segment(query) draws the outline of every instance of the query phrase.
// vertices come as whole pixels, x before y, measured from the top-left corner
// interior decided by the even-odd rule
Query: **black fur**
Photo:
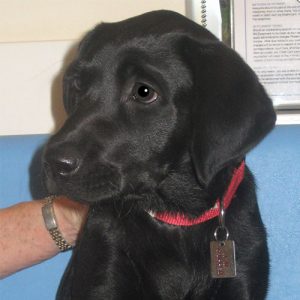
[[[57,299],[72,300],[160,299],[164,300],[229,299],[258,300],[265,299],[268,283],[268,254],[265,231],[257,205],[254,179],[248,169],[233,201],[227,212],[226,223],[237,248],[237,277],[232,279],[212,279],[209,270],[210,261],[209,244],[218,223],[217,218],[192,227],[179,227],[161,223],[150,216],[147,211],[183,212],[192,218],[214,206],[216,199],[224,194],[235,169],[246,155],[274,126],[275,116],[271,102],[254,73],[235,52],[220,42],[204,28],[176,13],[165,11],[156,11],[116,23],[99,25],[84,38],[80,45],[77,57],[66,72],[64,80],[64,103],[69,116],[61,130],[49,140],[44,156],[49,192],[64,194],[76,200],[90,202],[91,208],[82,237],[76,247],[59,289]],[[144,103],[139,88],[146,84],[152,90],[154,102]]]

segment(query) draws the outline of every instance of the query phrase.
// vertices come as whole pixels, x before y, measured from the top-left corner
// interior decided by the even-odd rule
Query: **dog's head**
[[[176,13],[164,11],[157,11],[116,23],[99,25],[84,38],[79,47],[77,56],[66,72],[64,79],[64,102],[68,117],[60,131],[51,138],[45,150],[44,162],[49,192],[64,194],[75,199],[93,202],[116,195],[125,194],[136,194],[155,189],[166,176],[186,160],[192,161],[199,184],[205,188],[221,170],[242,160],[246,153],[260,141],[274,126],[275,116],[271,102],[253,72],[236,53],[217,40],[211,33],[195,23]]]

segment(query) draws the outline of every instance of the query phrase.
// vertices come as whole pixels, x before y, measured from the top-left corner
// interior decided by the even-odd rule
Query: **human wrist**
[[[53,208],[58,227],[61,234],[68,244],[75,246],[78,236],[85,221],[86,215],[88,210],[88,206],[79,203],[71,200],[66,197],[62,196],[56,196],[53,202]]]

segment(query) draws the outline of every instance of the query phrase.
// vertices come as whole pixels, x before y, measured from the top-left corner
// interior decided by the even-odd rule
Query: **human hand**
[[[62,234],[66,241],[72,245],[75,245],[78,236],[82,228],[85,223],[89,207],[88,205],[77,202],[70,199],[64,196],[57,196],[53,202],[54,211],[56,216],[59,228]]]

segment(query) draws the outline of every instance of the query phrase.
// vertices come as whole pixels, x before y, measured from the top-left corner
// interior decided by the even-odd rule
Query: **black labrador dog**
[[[262,140],[274,126],[275,116],[271,101],[253,71],[233,50],[227,47],[205,29],[177,13],[166,11],[155,11],[117,23],[103,23],[87,34],[79,46],[77,56],[66,72],[64,79],[64,105],[69,117],[59,132],[50,139],[45,149],[44,160],[47,186],[51,193],[66,195],[76,200],[89,202],[90,210],[87,222],[59,288],[57,299],[95,300],[156,299],[168,300],[229,299],[260,300],[266,297],[269,268],[266,235],[257,204],[254,179],[243,163],[246,153]],[[236,253],[222,254],[212,257],[210,246],[215,234],[222,247],[230,240],[235,242]],[[217,260],[218,274],[212,277],[211,270],[212,260]],[[222,277],[223,268],[228,268],[228,263],[234,274]],[[223,201],[229,188],[232,195]],[[222,222],[226,210],[226,223]]]

